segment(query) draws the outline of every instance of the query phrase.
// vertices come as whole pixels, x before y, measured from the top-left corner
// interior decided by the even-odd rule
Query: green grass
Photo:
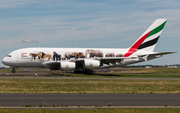
[[[120,72],[121,73],[147,73],[145,74],[149,73],[164,74],[166,74],[171,73],[172,75],[172,73],[175,74],[179,73],[180,75],[180,68],[169,68],[166,67],[162,68],[132,68],[132,70]]]
[[[131,80],[111,79],[62,79],[0,79],[0,93],[51,93],[85,93],[83,94],[90,93],[104,93],[115,94],[113,93],[122,94],[168,94],[166,93],[173,94],[179,94],[180,92],[180,80]]]
[[[23,113],[179,113],[180,111],[180,109],[73,109],[75,110],[67,109],[57,110],[41,109],[0,109],[0,112],[3,113],[16,113],[14,112]]]

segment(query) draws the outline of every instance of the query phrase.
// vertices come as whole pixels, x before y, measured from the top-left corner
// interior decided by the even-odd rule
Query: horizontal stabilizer
[[[160,53],[147,54],[138,56],[139,57],[146,57],[144,56],[151,57],[156,57],[157,58],[162,56],[163,55],[172,54],[177,52],[162,52]]]

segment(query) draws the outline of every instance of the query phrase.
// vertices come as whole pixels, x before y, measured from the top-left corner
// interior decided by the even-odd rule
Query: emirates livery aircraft
[[[166,23],[167,19],[157,19],[139,38],[130,48],[123,49],[115,48],[117,49],[103,48],[29,48],[19,49],[14,51],[9,54],[3,59],[2,63],[8,66],[15,67],[47,67],[53,70],[61,70],[65,71],[74,70],[74,72],[83,72],[94,73],[93,69],[100,68],[118,67],[145,61],[161,57],[163,55],[174,53],[175,52],[153,52],[154,49],[159,38]],[[15,73],[15,69],[11,72]]]

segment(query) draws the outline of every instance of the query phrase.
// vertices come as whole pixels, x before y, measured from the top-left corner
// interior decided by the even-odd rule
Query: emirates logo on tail
[[[124,57],[128,57],[134,53],[138,50],[146,49],[144,50],[147,51],[153,51],[156,44],[165,25],[167,20],[165,19],[157,19],[143,34],[130,48],[128,51],[124,56]]]

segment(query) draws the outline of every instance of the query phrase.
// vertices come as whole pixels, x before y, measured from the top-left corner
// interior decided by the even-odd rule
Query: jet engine
[[[100,61],[94,60],[84,60],[84,68],[89,69],[99,68],[100,66]]]
[[[66,71],[71,70],[75,70],[75,63],[73,62],[60,62],[60,70]]]

